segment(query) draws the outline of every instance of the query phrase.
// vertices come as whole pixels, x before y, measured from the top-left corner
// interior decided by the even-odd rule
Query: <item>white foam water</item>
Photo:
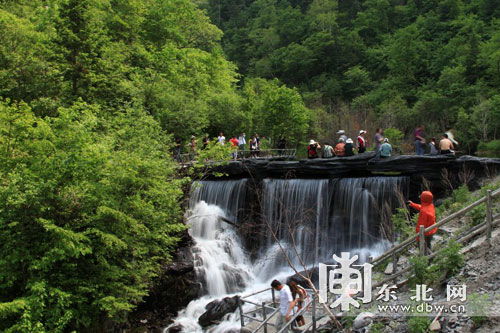
[[[287,277],[295,273],[284,258],[283,253],[287,253],[298,270],[302,270],[302,263],[298,261],[290,240],[286,234],[279,236],[280,242],[269,241],[269,233],[263,233],[260,251],[256,260],[252,261],[245,250],[235,227],[223,221],[220,217],[226,217],[236,222],[246,195],[246,180],[203,182],[193,185],[189,210],[186,215],[190,228],[190,233],[195,243],[193,250],[195,270],[205,289],[204,296],[190,302],[186,308],[180,311],[174,322],[163,331],[166,332],[172,327],[180,325],[184,333],[200,333],[205,332],[216,333],[239,332],[240,326],[239,311],[226,315],[220,324],[204,329],[198,324],[198,319],[205,311],[205,307],[210,301],[236,295],[247,295],[268,288],[273,278],[285,282]],[[360,262],[364,262],[370,256],[378,256],[390,245],[385,241],[369,241],[370,223],[374,221],[373,212],[377,201],[391,193],[400,183],[401,179],[387,180],[375,178],[354,180],[346,179],[334,184],[333,191],[328,180],[320,180],[266,181],[264,185],[264,198],[269,198],[263,208],[263,213],[270,219],[272,224],[281,225],[288,223],[288,217],[281,214],[279,204],[293,209],[295,204],[303,204],[305,198],[311,201],[310,205],[315,208],[312,213],[296,207],[296,212],[300,215],[307,214],[313,217],[308,225],[298,225],[295,241],[299,244],[299,251],[309,255],[309,260],[304,264],[311,264],[319,259],[323,262],[328,262],[335,249],[339,249],[338,237],[344,233],[348,238],[341,244],[350,248],[349,252],[359,255]],[[252,296],[252,301],[258,303],[271,300],[271,294],[267,292]],[[349,229],[341,228],[340,220],[345,220]],[[247,311],[253,308],[251,304],[245,303],[243,310]],[[332,208],[341,213],[329,213]],[[330,230],[334,225],[336,230]]]

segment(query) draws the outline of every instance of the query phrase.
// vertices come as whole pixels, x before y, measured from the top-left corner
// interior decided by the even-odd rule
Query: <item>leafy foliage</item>
[[[439,277],[440,273],[439,268],[435,265],[430,265],[428,257],[424,256],[415,256],[410,258],[410,263],[413,269],[413,276],[411,277],[409,282],[411,286],[415,286],[417,284],[425,284],[429,285],[437,281]]]
[[[431,322],[429,318],[421,316],[413,316],[408,319],[408,331],[411,333],[422,333],[427,332],[429,326]]]
[[[125,110],[111,118],[100,117],[101,109],[97,106],[79,102],[68,108],[58,108],[58,117],[44,119],[36,116],[26,104],[13,105],[3,102],[0,106],[1,175],[0,198],[0,254],[0,283],[2,331],[63,331],[71,327],[89,326],[103,313],[118,320],[144,296],[151,279],[157,271],[161,262],[167,260],[177,240],[176,235],[186,227],[178,219],[182,180],[175,180],[172,176],[175,171],[174,163],[165,157],[168,137],[164,135],[155,120],[143,112],[135,110]]]
[[[479,143],[498,139],[499,84],[500,34],[498,17],[499,6],[488,1],[400,2],[381,0],[349,1],[303,0],[253,0],[245,1],[223,0],[199,1],[207,10],[214,23],[223,31],[222,45],[230,60],[234,61],[243,75],[247,77],[277,78],[286,84],[298,88],[310,107],[321,110],[331,120],[321,128],[311,128],[312,134],[331,139],[339,127],[355,134],[355,130],[368,129],[371,134],[376,127],[397,128],[410,140],[413,129],[420,123],[426,124],[428,137],[436,137],[450,126],[455,129],[460,151],[474,151]]]
[[[450,277],[458,273],[464,264],[464,258],[460,251],[462,247],[459,243],[451,239],[443,250],[442,248],[437,255],[435,261],[436,265],[438,266],[439,272],[444,272],[446,275],[446,277]]]

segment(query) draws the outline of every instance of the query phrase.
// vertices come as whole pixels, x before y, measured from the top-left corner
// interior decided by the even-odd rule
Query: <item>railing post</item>
[[[276,306],[275,296],[275,292],[274,288],[271,288],[272,294],[272,301],[273,307]]]
[[[425,236],[424,232],[425,228],[421,225],[419,229],[419,252],[420,256],[426,255],[425,254]]]
[[[267,317],[266,313],[265,302],[262,302],[262,307],[263,315],[262,313],[263,321],[266,322]],[[264,333],[265,333],[269,332],[267,330],[267,323],[265,323],[264,326]]]
[[[316,295],[314,294],[311,296],[313,297],[312,302],[312,323],[312,333],[315,333],[316,331]]]
[[[492,190],[487,190],[487,204],[486,202],[487,208],[486,214],[487,228],[487,239],[489,243],[491,243],[492,229],[493,214],[492,199]]]
[[[242,329],[245,325],[244,320],[244,316],[242,315],[244,315],[243,311],[242,306],[243,301],[240,301],[238,305],[239,310],[240,314],[240,319],[241,327]]]

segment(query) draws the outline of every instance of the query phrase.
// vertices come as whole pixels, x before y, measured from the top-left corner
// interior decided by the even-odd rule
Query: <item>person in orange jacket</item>
[[[419,211],[419,215],[416,227],[416,232],[418,235],[421,227],[426,229],[436,223],[436,219],[435,208],[433,202],[433,194],[429,191],[423,191],[420,196],[421,204],[417,204],[410,201],[407,202],[411,207]],[[426,253],[430,253],[431,243],[434,234],[437,232],[437,228],[433,228],[432,230],[425,232]],[[417,235],[417,241],[420,239]]]

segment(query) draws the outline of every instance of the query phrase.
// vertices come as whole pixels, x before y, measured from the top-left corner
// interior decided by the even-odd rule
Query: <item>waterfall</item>
[[[200,181],[193,184],[190,197],[189,209],[186,215],[195,244],[193,251],[197,275],[204,286],[205,296],[191,302],[178,316],[173,326],[179,324],[184,327],[184,332],[204,332],[197,322],[207,303],[214,299],[233,294],[244,294],[267,288],[272,278],[286,279],[292,272],[282,252],[288,253],[293,264],[300,269],[301,265],[309,266],[321,262],[331,261],[331,256],[347,250],[358,254],[363,258],[383,252],[388,244],[381,243],[380,225],[384,215],[399,204],[397,192],[407,195],[408,180],[403,177],[373,177],[369,178],[324,179],[264,179],[261,185],[261,195],[248,196],[247,180]],[[259,252],[256,259],[251,260],[244,246],[237,226],[220,221],[220,215],[238,224],[251,207],[260,207],[256,215],[261,217],[259,221],[253,221],[261,232],[254,236],[258,241]],[[230,314],[221,325],[211,328],[210,332],[224,332],[229,328],[239,328],[237,314]],[[250,197],[260,203],[248,202]]]
[[[264,233],[261,242],[262,253],[268,257],[273,255],[268,252],[278,237],[296,265],[304,264],[308,265],[331,260],[332,254],[348,250],[365,249],[381,241],[380,224],[393,208],[400,205],[397,194],[407,195],[408,182],[406,177],[372,177],[370,178],[321,179],[265,179],[263,186],[263,197],[262,212],[264,225],[272,231]],[[285,264],[279,253],[275,253],[274,267],[278,267]],[[269,271],[269,263],[265,269]]]
[[[190,227],[190,234],[196,242],[193,251],[195,262],[195,269],[205,287],[207,294],[213,296],[219,296],[242,290],[250,279],[251,274],[249,259],[244,250],[239,236],[234,228],[220,219],[220,217],[226,217],[236,222],[239,209],[244,201],[246,180],[217,182],[197,182],[193,184],[190,199],[190,208],[187,215]]]

